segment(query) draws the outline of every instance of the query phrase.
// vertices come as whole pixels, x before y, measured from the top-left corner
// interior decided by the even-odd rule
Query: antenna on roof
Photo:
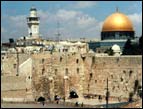
[[[116,12],[119,12],[119,10],[117,6],[116,8]]]
[[[60,29],[60,23],[61,22],[57,21],[57,37],[59,42],[60,40],[60,34],[61,36],[60,32],[59,27]]]

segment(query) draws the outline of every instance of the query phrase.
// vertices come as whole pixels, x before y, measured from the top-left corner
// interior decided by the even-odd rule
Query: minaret
[[[32,39],[39,38],[39,19],[41,18],[37,17],[37,12],[36,8],[32,7],[30,10],[30,16],[28,17],[27,18],[28,29],[28,33],[29,37],[34,38]]]

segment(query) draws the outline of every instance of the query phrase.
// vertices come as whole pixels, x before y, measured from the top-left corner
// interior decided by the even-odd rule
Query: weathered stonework
[[[82,54],[76,53],[59,53],[55,52],[52,54],[48,53],[44,53],[34,54],[30,56],[29,60],[27,59],[23,65],[20,70],[21,74],[18,76],[20,76],[24,77],[23,73],[25,74],[25,86],[26,93],[25,98],[27,98],[27,100],[33,99],[37,99],[41,96],[44,96],[47,100],[50,96],[51,100],[53,100],[55,95],[58,95],[63,98],[68,99],[70,91],[75,90],[80,98],[83,98],[85,94],[86,95],[90,95],[94,96],[96,95],[100,95],[105,98],[106,90],[106,86],[107,78],[108,78],[110,97],[123,98],[127,98],[129,97],[129,93],[134,91],[134,88],[135,80],[139,80],[140,84],[142,80],[142,57],[140,56],[118,56],[120,57],[112,56],[97,56],[93,53]],[[10,61],[13,65],[14,61]],[[2,95],[5,94],[4,89]],[[2,85],[6,85],[3,82],[2,83]],[[21,82],[23,81],[19,81],[19,85]],[[9,81],[8,79],[7,82]]]

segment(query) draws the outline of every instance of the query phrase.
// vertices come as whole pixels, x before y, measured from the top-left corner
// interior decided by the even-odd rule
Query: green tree
[[[111,56],[115,54],[114,53],[112,49],[110,48],[108,49],[103,53],[106,53]]]
[[[131,55],[132,54],[132,50],[131,47],[132,49],[131,41],[132,40],[128,39],[125,44],[123,50],[123,55]]]
[[[143,49],[143,38],[142,35],[139,39],[139,46],[141,50],[142,53]]]
[[[141,55],[142,53],[142,49],[141,51],[142,45],[142,41],[141,40],[143,39],[140,39],[140,43],[139,44],[137,43],[133,43],[133,45],[130,39],[128,39],[125,44],[123,50],[123,55]]]
[[[141,51],[140,47],[138,43],[134,43],[136,44],[132,44],[131,50],[132,49],[131,55],[141,55]]]

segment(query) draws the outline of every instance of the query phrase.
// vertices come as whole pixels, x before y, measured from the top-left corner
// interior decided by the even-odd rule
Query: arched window
[[[77,65],[79,63],[79,59],[77,59],[76,61]]]
[[[60,62],[62,62],[62,57],[60,57]]]

